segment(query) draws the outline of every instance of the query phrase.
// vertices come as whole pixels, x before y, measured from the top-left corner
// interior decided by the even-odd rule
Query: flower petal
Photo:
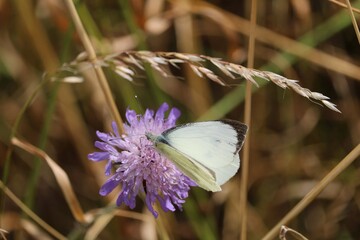
[[[136,204],[135,198],[136,196],[136,194],[133,194],[130,190],[126,184],[125,186],[123,186],[122,192],[120,194],[117,199],[116,203],[119,207],[122,203],[124,203],[129,207],[132,209],[135,208]]]
[[[120,137],[118,130],[118,129],[117,125],[115,121],[113,121],[112,124],[112,128],[114,133],[116,137]]]
[[[144,118],[145,122],[149,122],[149,121],[153,120],[154,112],[154,111],[150,109],[146,109],[145,113],[143,117],[143,120]]]
[[[108,142],[109,136],[110,135],[99,131],[97,131],[96,134],[98,137],[99,138],[104,141],[106,142],[107,140]]]
[[[93,152],[95,153],[88,154],[88,159],[94,161],[100,161],[109,159],[109,153],[107,152]]]
[[[126,112],[126,118],[129,124],[130,122],[130,125],[134,125],[132,124],[136,125],[138,121],[137,120],[137,116],[135,111],[133,110],[129,110],[129,108]]]
[[[105,175],[108,176],[111,174],[111,169],[113,164],[112,161],[108,161],[105,167]]]
[[[153,196],[151,194],[147,194],[145,200],[147,206],[149,210],[154,216],[156,218],[158,217],[158,213],[155,211],[152,205],[153,204],[155,200]]]
[[[100,188],[99,193],[100,195],[105,196],[107,195],[117,187],[121,181],[122,180],[117,179],[116,175],[107,180],[104,185]]]
[[[165,196],[163,197],[159,197],[157,198],[163,210],[166,212],[170,210],[171,211],[175,211],[175,208],[173,204],[172,204],[170,199],[169,196]]]
[[[166,122],[167,126],[171,127],[175,126],[175,123],[177,119],[178,119],[181,114],[180,110],[176,108],[172,108],[170,112]]]
[[[167,103],[163,103],[159,108],[157,111],[155,116],[155,120],[157,123],[164,120],[164,116],[165,112],[169,109],[169,107]]]

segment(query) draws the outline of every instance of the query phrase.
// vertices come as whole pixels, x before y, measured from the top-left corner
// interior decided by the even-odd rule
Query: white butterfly
[[[187,176],[197,183],[197,185],[209,191],[217,192],[221,190],[220,186],[229,180],[238,171],[240,164],[239,152],[244,142],[246,133],[248,129],[246,125],[237,121],[229,120],[221,120],[217,121],[211,121],[190,123],[176,126],[163,132],[161,135],[156,136],[150,133],[146,133],[146,137],[153,142],[156,149],[170,160]]]

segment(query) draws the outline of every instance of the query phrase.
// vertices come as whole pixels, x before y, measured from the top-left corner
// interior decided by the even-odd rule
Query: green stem
[[[38,146],[39,149],[44,150],[47,143],[49,130],[51,126],[51,122],[55,109],[58,92],[61,82],[57,81],[52,89],[50,96],[47,102],[49,103],[46,112],[43,126],[41,130]],[[36,187],[39,181],[42,164],[43,161],[40,158],[36,157],[34,159],[33,170],[26,188],[25,198],[24,201],[27,206],[31,209],[33,208],[34,199],[34,195],[36,191]],[[64,38],[65,45],[63,47],[62,55],[61,59],[66,59],[69,52],[70,43],[71,41],[71,37],[74,31],[74,27],[72,25],[68,30]],[[43,80],[46,81],[46,79]]]
[[[42,81],[36,88],[31,95],[27,100],[21,109],[16,119],[11,131],[9,138],[9,143],[11,139],[15,137],[21,121],[26,110],[29,106],[34,100],[37,95],[37,94],[43,87],[46,81]],[[9,177],[11,160],[12,155],[13,151],[13,145],[12,147],[11,143],[6,153],[2,180],[3,184],[6,185]],[[1,209],[3,209],[5,202],[5,196],[3,192],[2,193],[1,191],[0,196]]]

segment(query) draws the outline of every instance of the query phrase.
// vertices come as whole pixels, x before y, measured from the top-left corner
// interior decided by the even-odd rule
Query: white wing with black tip
[[[174,127],[162,133],[162,137],[166,140],[167,144],[180,153],[207,169],[215,175],[215,180],[218,185],[222,185],[232,177],[238,171],[240,164],[239,152],[244,142],[247,126],[239,122],[230,120],[222,120],[218,121],[213,121],[190,123]]]

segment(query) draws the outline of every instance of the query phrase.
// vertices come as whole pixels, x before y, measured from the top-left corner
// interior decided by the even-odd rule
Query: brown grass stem
[[[360,143],[343,159],[315,186],[310,191],[305,197],[274,226],[261,240],[269,240],[275,238],[280,230],[281,226],[286,224],[294,218],[318,196],[327,185],[331,182],[343,171],[360,155]]]
[[[279,236],[280,240],[287,240],[286,234],[292,237],[291,239],[302,240],[308,240],[307,238],[300,233],[292,229],[285,226],[282,226],[280,230],[280,232]]]
[[[123,122],[118,110],[115,102],[112,96],[112,94],[104,73],[101,67],[96,65],[97,58],[96,53],[87,34],[79,16],[74,4],[72,0],[64,0],[67,6],[76,28],[80,38],[88,55],[89,60],[93,64],[97,79],[102,90],[104,94],[106,101],[107,102],[111,113],[119,129],[120,133],[124,133],[123,126]]]
[[[113,218],[115,215],[116,211],[112,211],[107,213],[99,215],[95,221],[87,230],[84,237],[85,240],[93,240],[98,238],[98,236],[109,223]]]
[[[93,240],[98,238],[98,236],[104,229],[115,216],[120,217],[128,218],[145,222],[155,222],[154,218],[140,213],[119,209],[115,209],[115,207],[112,211],[106,212],[100,214],[100,211],[94,212],[90,215],[94,216],[98,216],[94,221],[93,223],[87,230],[84,237],[85,240]],[[111,201],[109,205],[107,206],[113,206],[115,201]]]
[[[60,233],[55,229],[48,224],[37,215],[22,202],[10,189],[6,187],[2,181],[0,179],[0,187],[9,198],[26,214],[44,229],[53,236],[57,239],[68,239]]]
[[[250,148],[250,131],[249,131],[245,142],[242,160],[242,173],[241,177],[240,200],[240,205],[241,227],[241,240],[247,240],[247,192],[249,164]],[[254,33],[256,24],[257,10],[257,0],[251,0],[250,30],[249,41],[248,59],[247,68],[254,68],[254,61],[255,39],[255,35]],[[245,117],[244,121],[247,126],[250,127],[251,119],[251,112],[252,90],[252,83],[249,81],[246,82],[245,105]]]
[[[347,5],[342,2],[335,0],[328,0],[331,2],[344,8],[347,8]],[[351,6],[351,10],[354,12],[360,13],[360,9],[352,7]]]
[[[355,20],[354,12],[353,12],[351,4],[349,0],[346,0],[347,7],[349,11],[352,22],[355,32],[356,35],[359,43],[360,45],[360,34],[356,19]]]

